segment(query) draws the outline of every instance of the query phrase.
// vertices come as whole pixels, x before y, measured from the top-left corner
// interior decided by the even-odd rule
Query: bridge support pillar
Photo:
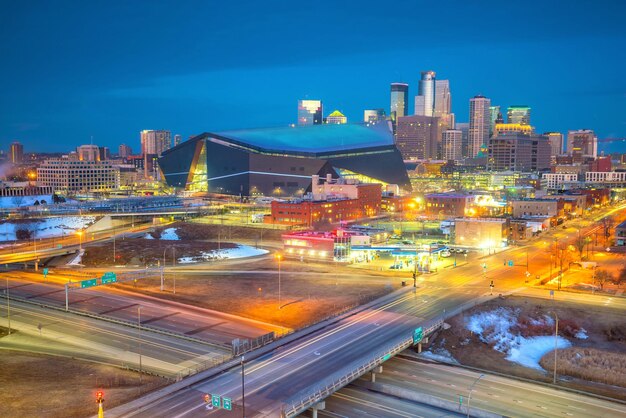
[[[378,366],[371,370],[371,382],[374,383],[375,383],[375,375],[383,372],[383,368],[382,365],[380,366]]]
[[[325,408],[325,401],[322,401],[316,404],[311,407],[312,414],[312,418],[317,418],[318,416],[318,410],[324,410]]]

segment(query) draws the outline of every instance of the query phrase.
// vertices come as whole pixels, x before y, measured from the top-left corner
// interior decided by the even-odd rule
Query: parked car
[[[442,257],[447,258],[451,256],[452,254],[449,250],[445,250],[440,253],[440,254]]]

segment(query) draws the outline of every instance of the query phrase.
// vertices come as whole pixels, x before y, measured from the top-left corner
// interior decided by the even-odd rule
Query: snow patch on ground
[[[84,255],[85,250],[83,249],[81,249],[78,253],[71,261],[66,264],[69,265],[81,265],[83,255]]]
[[[39,201],[44,200],[47,206],[53,202],[52,195],[36,195],[34,196],[10,196],[0,197],[0,208],[10,208],[32,206],[35,201]]]
[[[51,217],[43,219],[39,218],[17,223],[11,222],[5,222],[0,224],[0,241],[11,241],[16,240],[15,234],[18,229],[25,229],[32,232],[35,238],[45,238],[58,237],[75,233],[78,230],[86,228],[94,222],[96,218],[95,216],[71,216],[67,217]]]
[[[555,336],[541,336],[525,337],[514,331],[518,323],[519,309],[514,310],[507,308],[498,308],[491,311],[477,313],[468,318],[466,325],[467,329],[478,335],[481,341],[493,345],[494,349],[507,355],[506,359],[526,367],[543,370],[539,364],[541,357],[555,348]],[[559,349],[572,346],[568,340],[559,336],[556,343]],[[552,319],[547,316],[537,320],[531,320],[532,324],[553,324]]]
[[[200,256],[178,258],[177,262],[183,264],[188,263],[201,262],[213,260],[242,258],[262,255],[267,253],[270,251],[240,244],[238,247],[219,250],[215,250],[206,252],[202,252]]]
[[[167,228],[161,232],[160,239],[163,240],[178,240],[180,239],[176,232],[177,228]]]
[[[583,328],[581,328],[575,335],[576,338],[579,339],[584,340],[588,338],[587,331]]]
[[[460,364],[452,355],[449,351],[444,348],[437,348],[432,351],[423,351],[420,356],[431,360],[453,364]]]

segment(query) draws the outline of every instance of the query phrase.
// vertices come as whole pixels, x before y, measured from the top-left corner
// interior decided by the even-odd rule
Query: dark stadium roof
[[[289,153],[311,155],[318,155],[350,150],[368,148],[386,148],[394,145],[392,134],[385,123],[379,123],[374,125],[354,124],[335,124],[289,127],[250,129],[225,131],[207,134],[208,138],[213,138],[237,145],[254,149],[260,152],[279,153]]]

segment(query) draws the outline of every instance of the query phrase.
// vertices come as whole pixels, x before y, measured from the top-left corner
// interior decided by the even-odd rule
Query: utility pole
[[[241,388],[242,392],[242,417],[245,418],[245,378],[244,359],[244,355],[243,357],[242,355],[240,365],[241,363],[241,378],[242,384]]]
[[[8,328],[8,335],[12,334],[11,333],[10,311],[10,300],[9,287],[9,283],[8,276],[6,276],[6,292],[7,308]]]
[[[471,397],[473,390],[474,387],[483,376],[484,378],[484,374],[481,374],[474,382],[471,386],[470,386],[468,395],[467,412],[467,418],[470,418],[470,407]]]

